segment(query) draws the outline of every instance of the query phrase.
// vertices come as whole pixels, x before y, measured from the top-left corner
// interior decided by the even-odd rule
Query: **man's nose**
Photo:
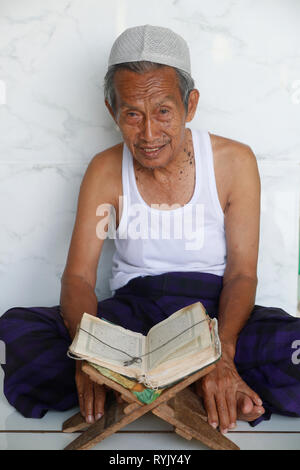
[[[157,126],[154,121],[150,118],[149,117],[145,117],[141,131],[142,136],[146,142],[151,142],[158,136],[157,133]]]

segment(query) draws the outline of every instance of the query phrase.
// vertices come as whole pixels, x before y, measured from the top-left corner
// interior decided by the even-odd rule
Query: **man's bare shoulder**
[[[115,174],[116,171],[121,168],[122,164],[123,143],[121,142],[96,154],[92,159],[90,163],[95,169],[95,170],[112,172]]]
[[[120,194],[122,194],[122,162],[123,142],[98,153],[93,157],[89,163],[81,185],[89,189],[88,190],[95,198],[100,199],[104,198],[105,202],[109,202],[115,204],[118,199]]]
[[[210,134],[212,145],[215,163],[219,177],[219,185],[224,185],[226,192],[226,208],[227,210],[233,199],[238,199],[247,187],[249,191],[260,195],[260,177],[256,157],[250,146],[244,143],[221,136]]]
[[[117,186],[122,183],[122,165],[123,143],[120,143],[96,154],[92,159],[89,164],[90,170],[100,181],[106,183],[104,184],[112,185],[118,190]]]
[[[242,161],[254,159],[257,160],[250,146],[249,145],[236,140],[213,134],[210,134],[213,151],[217,158],[224,160],[227,164],[231,163],[234,164],[238,164]]]
[[[217,185],[222,206],[226,212],[234,196],[238,198],[245,187],[252,184],[257,192],[260,187],[260,179],[256,157],[249,145],[235,140],[212,134],[210,134],[215,168]]]

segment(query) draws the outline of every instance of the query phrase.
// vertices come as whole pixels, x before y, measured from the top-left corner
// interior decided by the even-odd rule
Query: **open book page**
[[[132,331],[110,323],[88,314],[84,312],[79,329],[70,348],[71,352],[80,356],[88,357],[90,361],[102,365],[106,364],[113,369],[117,366],[118,371],[124,368],[124,361],[130,360],[133,357],[139,357],[145,354],[145,336],[139,333],[132,332]],[[143,363],[137,364],[135,363],[133,369],[143,370]],[[132,366],[129,366],[124,369],[129,371]]]
[[[172,358],[176,351],[180,349],[180,356],[181,358],[192,353],[194,351],[198,351],[207,347],[211,344],[211,337],[205,309],[199,301],[178,311],[165,320],[151,328],[147,335],[146,346],[146,351],[151,353],[146,356],[147,360],[146,367],[147,372],[156,367],[167,359]]]
[[[147,383],[153,387],[163,387],[168,384],[169,385],[186,376],[199,370],[208,365],[215,363],[221,356],[221,344],[218,335],[217,320],[213,318],[210,322],[210,330],[211,342],[207,347],[194,351],[187,345],[188,354],[186,354],[185,347],[179,349],[165,359],[166,360],[147,373],[145,377]],[[182,360],[183,356],[185,359]]]
[[[217,353],[217,351],[212,349],[209,347],[201,351],[201,358],[197,354],[188,358],[186,363],[184,363],[184,368],[182,367],[182,363],[178,363],[178,361],[170,361],[166,363],[159,365],[153,372],[149,372],[146,376],[146,383],[148,382],[154,388],[159,387],[164,387],[165,385],[169,385],[197,371],[202,369],[208,365],[215,363],[220,357]]]
[[[185,344],[169,354],[164,357],[162,361],[156,363],[155,365],[156,367],[160,364],[164,363],[171,360],[181,359],[188,355],[190,355],[194,353],[196,348],[197,349],[201,349],[201,339],[198,337],[194,339],[189,343]],[[198,342],[198,347],[197,345]]]
[[[219,339],[218,334],[218,326],[217,319],[215,318],[211,320],[210,319],[211,327],[209,327],[209,323],[203,322],[202,325],[202,330],[200,336],[197,337],[190,343],[182,345],[179,349],[177,349],[164,358],[163,362],[172,361],[183,358],[192,354],[195,353],[195,347],[198,352],[202,351],[201,352],[201,358],[202,356],[202,352],[209,347],[210,347],[211,354],[215,353],[218,358],[221,354],[221,348]],[[195,340],[198,344],[198,347],[195,342]]]

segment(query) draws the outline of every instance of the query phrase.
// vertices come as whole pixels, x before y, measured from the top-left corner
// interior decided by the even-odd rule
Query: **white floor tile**
[[[61,431],[63,422],[74,414],[79,411],[79,407],[65,412],[61,412],[49,411],[42,419],[37,419],[25,418],[10,405],[3,394],[3,389],[2,385],[3,381],[3,372],[0,367],[0,382],[1,386],[0,399],[0,431],[39,431]],[[128,425],[124,430],[133,431],[140,431],[144,430],[157,431],[172,430],[172,426],[155,416],[151,414],[149,414]]]
[[[300,432],[300,418],[297,418],[282,416],[274,413],[269,421],[264,421],[252,428],[247,422],[238,421],[237,426],[234,431],[259,432],[269,432],[267,431],[275,432],[273,431],[280,432]]]
[[[2,392],[0,396],[0,431],[0,449],[62,449],[77,436],[60,433],[63,422],[78,411],[78,407],[66,412],[48,412],[43,419],[35,419],[25,418],[12,407],[8,403]],[[265,421],[253,428],[247,423],[240,421],[234,431],[227,436],[243,449],[300,449],[300,418],[291,418],[278,415],[273,415],[269,421]],[[95,448],[111,449],[169,449],[193,449],[206,448],[195,441],[188,442],[183,440],[175,434],[164,433],[161,431],[172,431],[172,426],[155,416],[149,413],[124,428],[124,431],[157,431],[161,434],[151,434],[143,433],[133,434],[119,433],[107,439]],[[15,432],[11,431],[42,431],[42,433]],[[0,368],[0,384],[3,380],[3,372]],[[45,433],[45,431],[59,431],[56,433]]]
[[[239,446],[241,450],[300,450],[300,433],[262,433],[264,434],[256,433],[229,433],[229,438]]]
[[[92,449],[97,450],[173,450],[208,450],[205,446],[195,440],[187,441],[174,433],[137,434],[117,433],[98,444]],[[30,433],[0,433],[0,450],[61,450],[69,444],[77,435],[58,433]],[[231,432],[227,436],[239,446],[241,450],[300,450],[300,438],[299,434],[287,433],[269,434],[251,433],[235,433]]]
[[[59,412],[49,411],[42,419],[37,419],[25,418],[12,407],[2,399],[0,402],[0,431],[61,431],[63,422],[74,414],[79,411],[79,407],[65,412]],[[153,431],[173,430],[172,426],[150,413],[123,428],[127,431],[142,431],[146,430]]]

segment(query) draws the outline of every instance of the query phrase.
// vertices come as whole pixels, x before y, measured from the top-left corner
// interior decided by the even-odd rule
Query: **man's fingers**
[[[102,385],[96,384],[90,379],[88,375],[82,372],[79,365],[76,369],[75,377],[80,410],[83,417],[85,417],[86,422],[90,424],[99,419],[103,416],[104,412],[104,408],[106,395],[106,388]]]
[[[80,364],[80,368],[78,363],[76,363],[76,372],[75,377],[77,392],[80,410],[82,416],[85,416],[84,399],[84,378],[81,371],[81,366]]]
[[[234,427],[235,427],[237,418],[237,402],[236,395],[235,391],[231,389],[227,389],[225,393],[229,417],[229,427],[230,429]]]
[[[219,423],[220,431],[224,433],[228,431],[230,423],[228,408],[224,393],[220,392],[215,394],[215,398],[217,410],[219,418]]]
[[[205,409],[207,413],[208,419],[208,423],[216,429],[218,427],[219,421],[214,394],[212,394],[202,393],[202,396]]]
[[[80,411],[83,417],[85,417],[84,399],[84,394],[82,392],[78,392],[78,396]]]
[[[89,423],[93,423],[94,421],[94,389],[92,381],[90,380],[88,376],[85,377],[84,392],[84,405],[86,422]]]
[[[103,386],[98,384],[94,384],[94,416],[96,421],[102,417],[104,413],[104,409],[106,396],[106,390]]]

